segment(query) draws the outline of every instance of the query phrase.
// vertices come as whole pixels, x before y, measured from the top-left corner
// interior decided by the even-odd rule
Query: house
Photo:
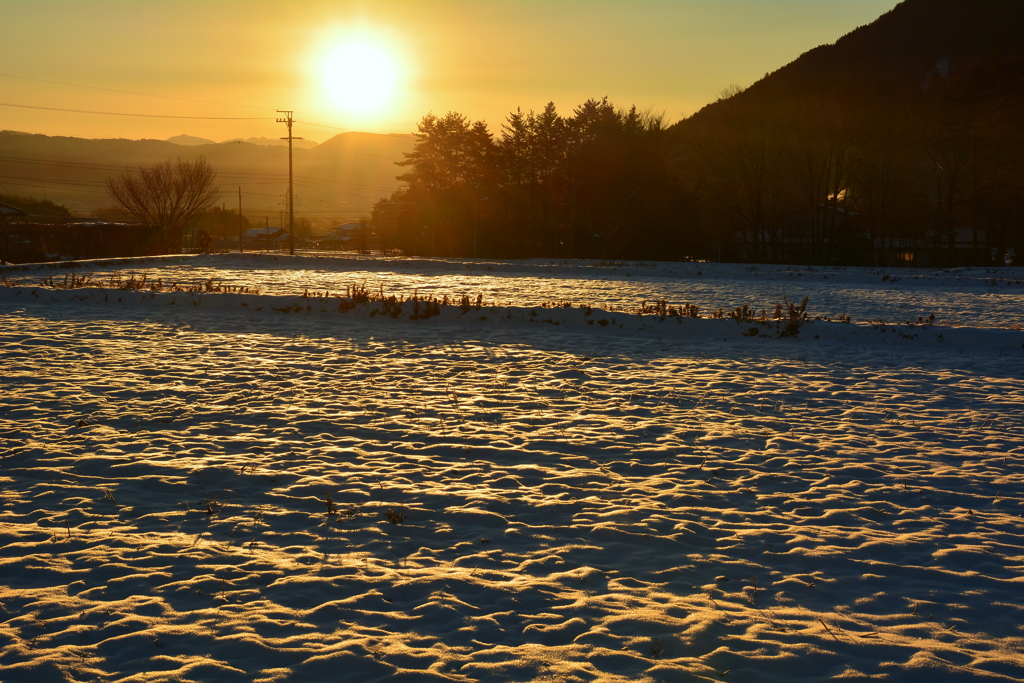
[[[947,267],[978,266],[998,264],[999,250],[989,244],[988,230],[982,229],[976,230],[966,227],[959,227],[948,230],[927,230],[923,237],[876,237],[873,242],[874,264],[885,266],[931,267]]]
[[[361,252],[367,252],[372,249],[379,248],[379,237],[376,228],[359,222],[352,222],[337,226],[330,231],[321,235],[317,242],[319,248],[327,250],[355,250]]]
[[[4,203],[0,203],[0,218],[9,221],[22,217],[31,215],[21,209]]]
[[[850,264],[859,262],[868,245],[868,236],[861,223],[860,214],[838,206],[819,204],[784,213],[769,227],[752,233],[747,231],[735,233],[732,241],[738,257],[744,260],[761,260],[779,263],[834,264]]]
[[[907,236],[900,237],[874,237],[872,243],[872,264],[876,266],[903,267],[911,267],[928,265],[924,262],[931,260],[925,257],[928,245],[925,239]]]
[[[24,263],[146,256],[161,254],[159,233],[152,228],[138,224],[99,221],[65,220],[57,222],[37,222],[39,217],[31,217],[6,226],[0,221],[0,249],[4,250],[0,260],[16,263]]]
[[[30,214],[16,207],[0,202],[0,264],[14,262],[16,255],[24,251],[27,241],[18,235],[13,233],[9,226],[20,218]]]
[[[29,263],[104,258],[115,258],[158,255],[162,253],[158,230],[142,224],[78,218],[65,214],[31,214],[16,207],[0,203],[0,261],[12,263]]]
[[[287,248],[289,240],[289,235],[288,231],[282,228],[269,226],[262,228],[254,228],[247,231],[242,235],[242,248],[250,250],[275,250]]]

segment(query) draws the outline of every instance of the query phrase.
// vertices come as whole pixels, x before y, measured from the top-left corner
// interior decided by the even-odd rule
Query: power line
[[[306,121],[300,121],[296,120],[293,122],[317,127],[338,130],[345,132],[355,132],[353,129],[314,123]],[[386,121],[389,123],[414,126],[419,124],[408,122]]]
[[[50,107],[0,102],[0,106],[28,109],[88,114],[151,118],[185,119],[200,120],[250,120],[269,121],[270,119],[266,117],[210,117],[130,113],[97,111]]]
[[[5,74],[0,74],[0,77],[58,85],[74,87],[126,94],[205,104],[211,104],[219,106],[239,107],[267,111],[273,111],[266,107],[260,107],[251,105],[223,103],[147,93],[143,93],[102,87],[56,81]]]
[[[344,132],[356,132],[349,128],[343,128],[329,125],[312,123],[311,122],[294,120],[293,123],[299,123],[303,125],[308,125],[316,127],[337,130]]]
[[[0,163],[17,163],[62,168],[107,171],[124,171],[126,166],[107,164],[90,164],[79,162],[52,160],[47,161],[25,158],[0,156]],[[384,186],[375,186],[322,179],[306,176],[294,175],[295,179],[304,182],[298,183],[315,190],[314,184],[333,188],[338,187],[348,187],[366,190],[391,191],[391,188]],[[249,180],[251,184],[271,184],[275,182],[285,182],[287,175],[283,174],[218,171],[218,176],[229,178],[241,178]]]
[[[20,187],[55,190],[67,192],[109,195],[105,189],[87,189],[101,185],[102,183],[81,182],[49,179],[26,178],[0,175],[0,185],[8,185]],[[280,200],[282,195],[247,192],[245,196]],[[312,212],[296,211],[295,214],[301,216],[315,216],[322,213],[315,210]],[[223,197],[235,197],[234,193],[228,190],[222,190],[219,194]],[[354,209],[339,209],[338,214],[343,215],[348,211],[354,215],[359,212]],[[335,204],[354,206],[354,203],[337,200],[328,200]],[[261,209],[248,209],[257,212]],[[36,181],[34,182],[18,182],[20,181]]]
[[[91,170],[123,170],[123,167],[119,165],[101,164],[89,164],[67,161],[60,161],[56,160],[46,161],[34,159],[0,156],[0,162],[49,166],[63,168],[71,168]]]
[[[48,184],[43,184],[20,182],[8,178],[4,176],[0,176],[0,178],[4,178],[5,182],[2,184],[31,188],[37,188],[45,190],[50,190],[59,189],[66,192],[71,192],[88,193],[105,195],[109,194],[105,190],[91,189],[86,189],[81,187],[65,188],[56,188],[52,186],[63,184],[59,182],[52,182]]]
[[[253,109],[264,111],[276,111],[266,107],[262,107],[251,105],[235,104],[202,100],[124,90],[57,81],[5,74],[0,74],[0,77],[51,84],[111,92],[180,101],[234,107]],[[338,130],[351,133],[352,129],[303,121],[294,122],[317,127]],[[387,123],[406,125],[418,125],[408,122],[387,121]],[[310,112],[297,112],[303,114]]]
[[[65,180],[49,178],[39,178],[19,176],[0,175],[1,178],[16,180],[28,180],[38,182],[86,186],[105,186],[106,183],[101,181],[77,180]]]

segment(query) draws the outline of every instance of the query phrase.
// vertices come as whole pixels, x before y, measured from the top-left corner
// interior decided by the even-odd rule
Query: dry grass
[[[65,274],[64,279],[56,279],[51,275],[41,280],[39,286],[52,289],[65,290],[84,288],[94,288],[132,291],[199,293],[228,293],[259,294],[259,289],[250,287],[226,285],[215,281],[211,278],[200,282],[184,285],[176,283],[165,284],[161,277],[151,281],[145,273],[139,274],[131,271],[126,278],[121,272],[114,272],[108,280],[95,279],[93,272],[81,276],[73,271]],[[7,284],[5,280],[0,284]]]

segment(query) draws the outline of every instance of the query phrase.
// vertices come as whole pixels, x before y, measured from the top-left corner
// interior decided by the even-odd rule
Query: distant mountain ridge
[[[183,134],[181,134],[167,139],[166,141],[175,144],[187,146],[191,146],[211,144],[217,144],[215,141],[204,138]]]
[[[169,140],[90,139],[0,131],[0,181],[8,194],[33,195],[66,205],[79,212],[112,204],[105,190],[106,178],[127,168],[149,165],[171,159],[205,156],[217,171],[227,206],[237,206],[237,188],[242,187],[243,209],[278,215],[287,187],[287,146],[263,143],[264,137],[218,144],[189,136],[177,136]],[[298,146],[294,149],[296,212],[311,218],[321,218],[328,222],[352,220],[369,211],[378,198],[389,195],[401,184],[394,178],[400,170],[394,164],[413,148],[413,135],[345,132],[307,150]]]
[[[287,141],[279,138],[254,137],[244,138],[233,138],[219,143],[214,140],[183,134],[166,139],[166,141],[175,144],[185,146],[194,146],[224,144],[242,142],[253,144],[269,146],[287,146]],[[311,149],[319,144],[311,140],[299,139],[293,140],[293,148]]]
[[[220,144],[243,142],[251,144],[270,146],[287,146],[287,141],[279,138],[253,137],[247,138],[237,138],[226,140]],[[304,139],[293,140],[293,148],[311,149],[319,145],[316,142]]]

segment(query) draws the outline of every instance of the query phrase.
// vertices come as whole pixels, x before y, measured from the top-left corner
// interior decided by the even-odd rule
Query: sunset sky
[[[218,120],[129,117],[0,106],[0,129],[86,137],[165,138],[182,133],[218,140],[255,136],[280,137],[285,127],[274,122],[274,109],[295,109],[296,134],[319,142],[342,130],[411,133],[424,113],[455,110],[498,128],[510,109],[538,109],[552,99],[564,114],[588,97],[608,96],[616,105],[650,107],[674,121],[699,109],[730,84],[748,85],[815,46],[833,41],[891,9],[897,0],[477,0],[348,2],[243,0],[0,0],[3,29],[0,41],[0,104],[94,111],[244,119]]]

